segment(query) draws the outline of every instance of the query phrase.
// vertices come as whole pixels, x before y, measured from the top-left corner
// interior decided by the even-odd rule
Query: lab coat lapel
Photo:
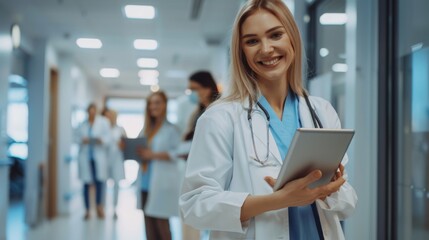
[[[252,116],[252,123],[256,149],[258,156],[262,161],[266,158],[267,144],[267,127],[269,131],[269,147],[270,155],[274,157],[279,163],[283,162],[280,155],[277,145],[273,136],[267,125],[266,121],[266,117],[261,109],[256,109],[254,106],[252,112],[251,118]],[[247,112],[249,108],[249,104],[244,104],[246,115],[247,120]],[[251,151],[250,154],[252,158],[256,158],[254,151]],[[249,131],[251,131],[249,123]],[[253,142],[251,146],[253,149]]]

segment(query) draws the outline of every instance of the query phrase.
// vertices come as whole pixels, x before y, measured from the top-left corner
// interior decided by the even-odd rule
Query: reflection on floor
[[[112,193],[111,188],[108,188],[106,198],[106,216],[104,220],[97,219],[95,212],[91,213],[91,218],[87,221],[82,220],[84,213],[82,200],[80,195],[76,196],[72,205],[70,216],[60,216],[51,222],[46,220],[41,224],[34,228],[27,227],[24,223],[24,212],[22,203],[12,203],[8,213],[7,240],[48,240],[52,239],[73,240],[77,239],[84,240],[91,240],[96,239],[111,240],[146,239],[144,232],[144,225],[142,211],[136,209],[136,197],[132,188],[120,189],[119,202],[117,211],[118,217],[115,221],[113,217],[112,198]],[[181,240],[181,223],[179,218],[172,218],[170,221],[173,240]]]

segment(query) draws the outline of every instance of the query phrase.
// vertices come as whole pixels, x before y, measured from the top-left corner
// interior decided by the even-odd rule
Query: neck
[[[210,102],[208,98],[207,98],[205,99],[200,103],[206,108],[210,103]]]
[[[91,116],[89,118],[88,116],[88,121],[91,125],[94,121],[95,119],[95,116]]]
[[[261,92],[267,100],[267,101],[270,105],[276,114],[279,118],[280,119],[282,119],[283,112],[285,101],[287,97],[288,93],[288,89],[287,84],[279,84],[282,86],[279,86],[278,82],[268,82],[270,83],[259,84],[259,89],[260,87]]]
[[[154,120],[155,125],[157,125],[161,124],[164,120],[164,118],[162,117],[159,117],[155,118],[155,122]]]

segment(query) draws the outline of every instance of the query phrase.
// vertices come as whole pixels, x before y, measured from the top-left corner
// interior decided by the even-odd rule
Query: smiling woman
[[[347,181],[343,167],[348,161],[348,156],[344,157],[338,168],[338,174],[327,184],[314,188],[308,186],[322,177],[320,170],[313,170],[304,177],[288,183],[282,188],[274,192],[272,188],[288,151],[293,136],[297,128],[315,128],[322,125],[326,128],[341,128],[337,114],[327,100],[315,97],[308,97],[302,86],[301,38],[298,29],[291,13],[281,0],[248,0],[238,12],[233,28],[231,47],[231,86],[229,94],[212,105],[198,120],[190,153],[180,200],[181,213],[185,223],[197,228],[211,230],[211,239],[344,239],[344,234],[339,221],[353,213],[357,199],[355,191]],[[255,161],[257,152],[261,156],[267,156],[265,161]],[[315,112],[320,121],[318,125],[312,120]],[[273,164],[262,164],[268,162]]]

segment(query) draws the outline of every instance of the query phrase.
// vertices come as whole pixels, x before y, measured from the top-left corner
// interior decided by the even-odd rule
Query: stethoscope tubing
[[[257,101],[257,106],[261,109],[265,116],[267,131],[267,154],[263,161],[260,159],[256,149],[256,146],[254,136],[252,120],[252,112],[254,111],[252,107],[252,104],[250,104],[248,112],[248,119],[251,132],[251,137],[255,156],[254,160],[262,165],[266,165],[264,164],[268,161],[269,155],[269,131],[270,117],[268,111],[258,102]],[[323,126],[318,116],[312,106],[309,100],[307,93],[304,90],[304,96],[307,106],[309,109],[312,120],[315,128],[323,128]]]

